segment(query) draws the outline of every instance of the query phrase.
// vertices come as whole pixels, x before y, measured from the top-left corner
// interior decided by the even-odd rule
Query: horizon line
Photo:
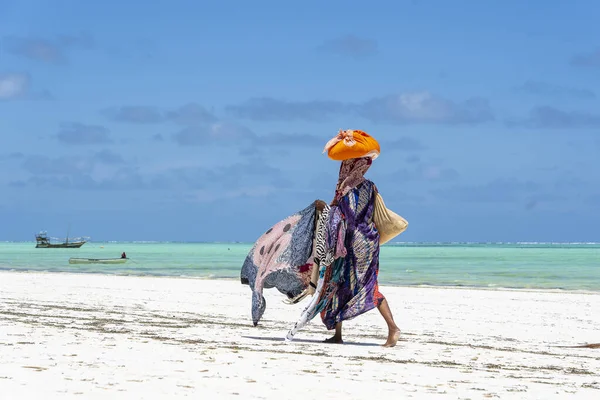
[[[390,242],[382,246],[395,245],[600,245],[600,242],[586,241],[577,241],[573,242],[563,241],[483,241],[413,241],[400,242]],[[256,242],[234,241],[180,241],[158,240],[124,240],[120,241],[112,240],[89,240],[85,243],[119,244],[123,243],[146,244],[164,244],[168,243],[179,244],[236,244],[251,245]],[[0,243],[36,243],[36,240],[0,240]]]

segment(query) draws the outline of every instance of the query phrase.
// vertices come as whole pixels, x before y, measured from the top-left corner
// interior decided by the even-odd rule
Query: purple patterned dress
[[[373,221],[373,215],[375,195],[377,190],[372,181],[366,179],[357,186],[351,189],[338,200],[337,204],[331,207],[327,238],[328,246],[336,247],[336,253],[341,254],[331,266],[327,268],[324,279],[324,289],[320,298],[321,319],[328,329],[333,329],[338,322],[351,319],[372,309],[379,306],[385,298],[378,290],[379,250],[379,234]]]

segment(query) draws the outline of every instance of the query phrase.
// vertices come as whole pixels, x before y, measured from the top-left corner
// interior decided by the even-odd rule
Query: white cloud
[[[493,113],[489,103],[486,99],[478,97],[470,98],[464,101],[454,101],[438,96],[427,91],[393,94],[375,98],[361,103],[346,103],[338,101],[318,101],[295,102],[270,98],[254,98],[240,105],[227,107],[227,111],[237,117],[259,121],[290,121],[299,120],[319,122],[325,121],[336,115],[353,115],[357,114],[373,122],[379,123],[404,124],[446,124],[450,125],[483,123],[494,119]]]
[[[426,91],[412,92],[391,95],[373,99],[358,108],[359,113],[368,119],[378,122],[386,122],[402,124],[417,123],[462,124],[472,124],[484,122],[493,119],[492,111],[487,101],[481,98],[472,98],[462,102],[456,102],[436,96]]]
[[[17,73],[11,73],[7,74],[0,74],[0,100],[9,100],[13,99],[18,98],[25,95],[28,89],[29,83],[29,77],[27,74]]]

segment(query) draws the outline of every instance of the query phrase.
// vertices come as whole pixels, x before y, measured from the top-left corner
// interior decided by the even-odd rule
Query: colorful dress
[[[377,190],[373,182],[365,179],[364,174],[371,165],[372,159],[362,158],[343,161],[340,170],[340,175],[334,200],[331,206],[326,208],[323,213],[324,219],[318,224],[315,240],[314,262],[319,268],[319,279],[312,299],[302,313],[299,319],[286,335],[286,340],[292,340],[297,332],[319,313],[323,322],[328,329],[333,329],[338,322],[351,319],[380,305],[385,298],[378,290],[379,250],[379,234],[373,220],[373,215]]]
[[[343,245],[346,255],[338,258],[327,270],[324,277],[324,291],[322,300],[326,300],[321,313],[322,320],[328,329],[333,329],[338,322],[351,319],[372,309],[379,306],[384,299],[383,295],[379,292],[377,279],[379,267],[379,234],[373,221],[373,213],[376,188],[370,180],[364,180],[360,185],[350,190],[339,200],[337,205],[331,207],[330,215],[331,233],[337,231],[337,235],[330,235],[327,240],[331,246],[334,240],[339,242],[339,236],[343,236]],[[341,213],[342,221],[338,222],[332,217],[337,213]],[[335,227],[336,223],[341,224],[343,220],[344,227],[340,228]],[[340,254],[339,249],[335,251]]]

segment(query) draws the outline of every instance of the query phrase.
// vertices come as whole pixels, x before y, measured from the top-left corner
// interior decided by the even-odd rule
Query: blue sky
[[[382,153],[367,174],[378,186],[388,206],[408,219],[410,227],[399,239],[406,241],[598,241],[600,190],[600,29],[600,3],[591,0],[574,3],[551,1],[389,1],[373,2],[191,1],[115,2],[0,0],[0,240],[29,240],[40,228],[60,237],[71,223],[71,233],[103,240],[253,241],[269,226],[318,198],[331,200],[339,165],[321,153],[324,145],[340,128],[365,130],[381,141]]]

